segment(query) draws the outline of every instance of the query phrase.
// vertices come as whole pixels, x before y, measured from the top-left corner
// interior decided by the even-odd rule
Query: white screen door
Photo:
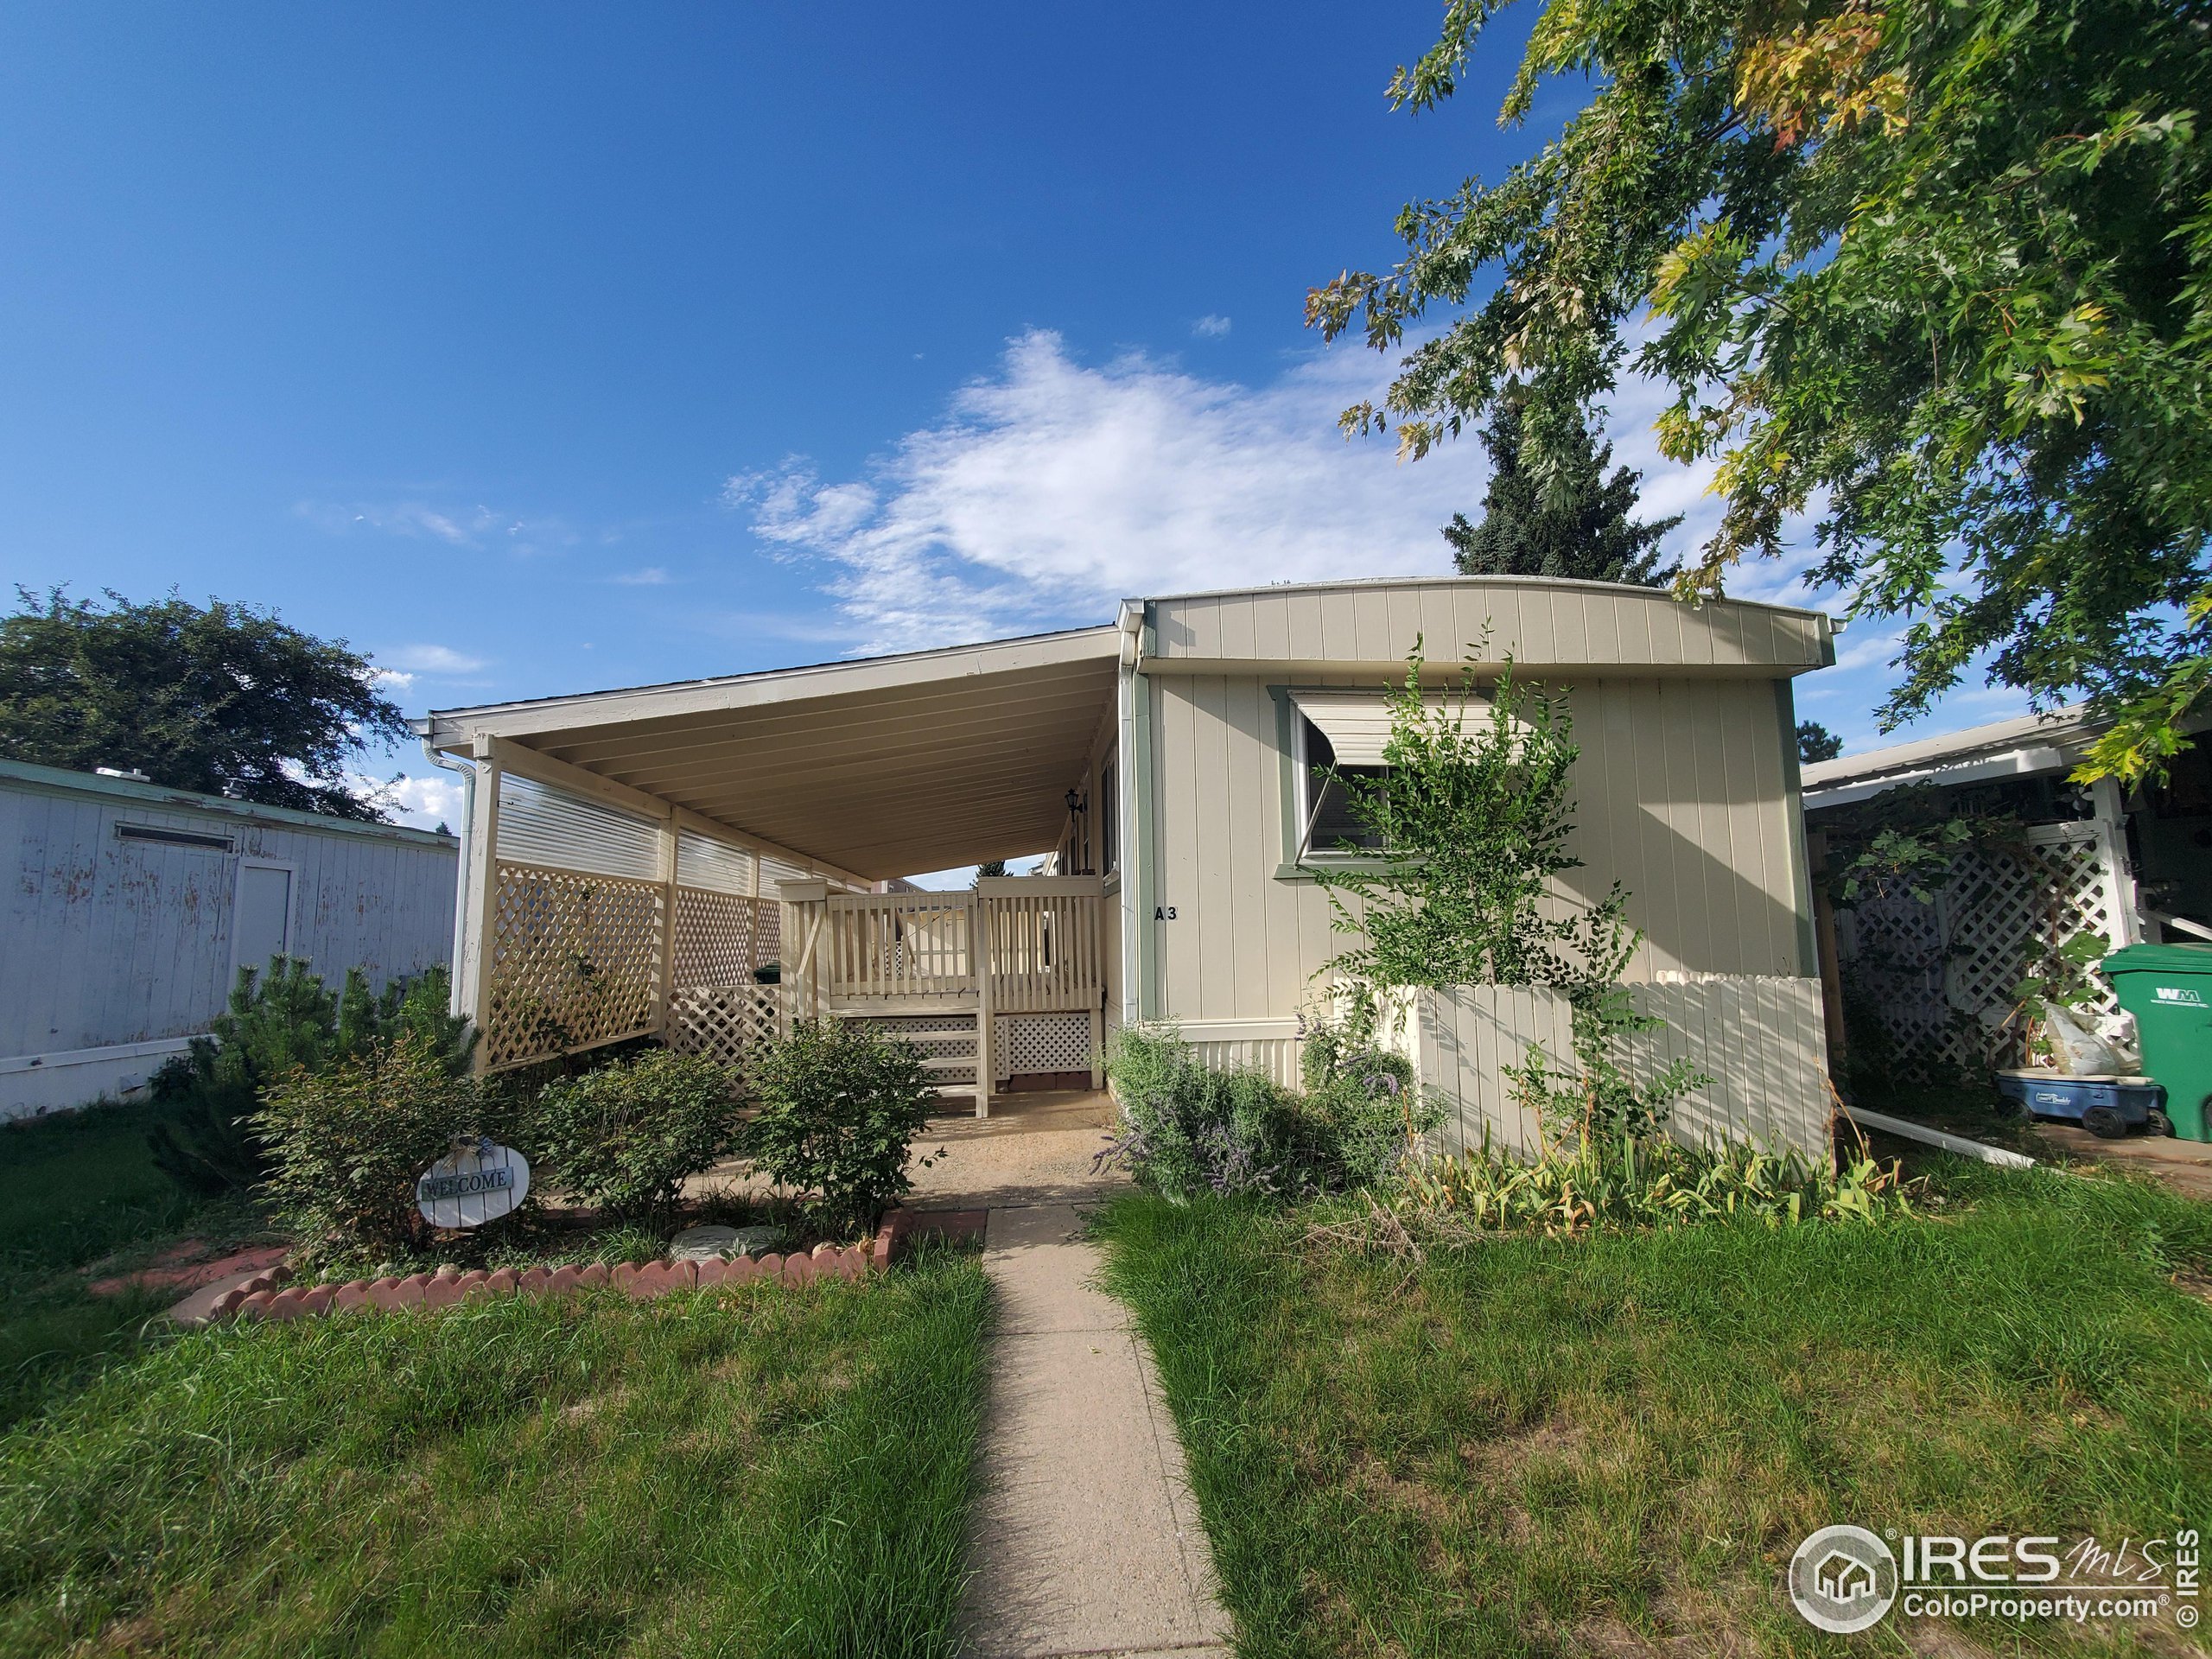
[[[289,954],[293,872],[288,868],[269,864],[243,863],[238,874],[233,918],[233,969],[248,967],[264,971],[272,955]]]

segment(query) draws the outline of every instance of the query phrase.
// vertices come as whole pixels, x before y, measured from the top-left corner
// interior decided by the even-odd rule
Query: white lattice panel
[[[483,1043],[487,1066],[508,1066],[653,1029],[664,889],[658,883],[500,861],[497,866],[492,935],[486,966],[489,983]]]
[[[1904,1080],[1924,1082],[1939,1068],[1971,1066],[1981,1060],[1979,1034],[1965,1027],[1944,995],[1946,930],[1942,893],[1926,905],[1903,893],[1860,903],[1850,912],[1855,944],[1847,960],[1853,982],[1896,1046]]]
[[[1006,1076],[1089,1071],[1091,1065],[1090,1020],[1087,1012],[1002,1016],[997,1023],[997,1039],[1001,1072]]]
[[[1959,857],[1947,885],[1928,906],[1903,894],[1862,903],[1853,912],[1853,975],[1897,1046],[1906,1080],[1923,1080],[1941,1065],[1969,1068],[2017,1060],[2020,1032],[2004,1021],[2033,958],[2086,932],[2115,948],[2125,940],[2117,849],[2108,829],[2097,823],[2078,823],[2033,827],[2020,845],[1969,849]],[[2116,1006],[2107,987],[2093,976],[2094,1013],[2109,1013]]]
[[[671,994],[671,1019],[667,1039],[670,1046],[681,1052],[706,1054],[727,1065],[738,1065],[751,1048],[778,1035],[780,1028],[779,987],[746,983],[731,986],[694,986],[673,988]]]
[[[673,976],[677,984],[702,986],[733,985],[747,981],[761,963],[778,959],[780,906],[774,903],[728,893],[679,887],[676,902]]]

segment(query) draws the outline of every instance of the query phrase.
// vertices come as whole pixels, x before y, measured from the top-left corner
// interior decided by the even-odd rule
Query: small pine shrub
[[[759,1109],[741,1131],[741,1149],[778,1183],[810,1195],[807,1205],[817,1224],[829,1231],[856,1230],[873,1225],[887,1205],[912,1185],[906,1168],[912,1142],[925,1126],[936,1096],[919,1050],[912,1043],[871,1033],[857,1024],[834,1020],[798,1022],[788,1035],[756,1049],[746,1073]]]
[[[188,1052],[164,1065],[151,1079],[155,1099],[175,1110],[174,1119],[152,1128],[148,1137],[156,1165],[186,1191],[209,1196],[254,1187],[270,1174],[270,1155],[251,1124],[264,1090],[296,1069],[315,1070],[407,1033],[426,1042],[454,1076],[467,1071],[477,1037],[467,1020],[447,1013],[449,982],[442,965],[372,994],[359,969],[350,969],[341,992],[334,997],[302,960],[278,956],[263,970],[243,968],[224,1012],[215,1017],[208,1035],[194,1039]]]
[[[486,1096],[472,1076],[454,1071],[450,1055],[427,1034],[414,1032],[335,1059],[317,1070],[297,1066],[270,1087],[251,1126],[270,1154],[272,1171],[264,1185],[279,1220],[301,1238],[312,1255],[372,1254],[385,1258],[406,1249],[422,1230],[414,1195],[416,1179],[463,1137],[505,1138],[513,1127],[499,1098]]]
[[[626,1220],[639,1221],[664,1214],[676,1201],[683,1180],[707,1169],[731,1150],[739,1125],[737,1081],[727,1069],[708,1058],[656,1047],[591,1071],[545,1084],[531,1110],[530,1141],[544,1163],[544,1177],[570,1197],[603,1206]]]
[[[1180,1203],[1198,1193],[1257,1193],[1294,1199],[1325,1191],[1397,1183],[1421,1141],[1441,1121],[1441,1112],[1417,1088],[1409,1063],[1375,1043],[1371,1020],[1363,1022],[1356,1014],[1350,1020],[1308,1015],[1301,1065],[1306,1090],[1301,1095],[1254,1068],[1207,1069],[1174,1032],[1124,1027],[1110,1046],[1108,1066],[1120,1108],[1119,1130],[1099,1161],[1126,1169],[1140,1185]]]

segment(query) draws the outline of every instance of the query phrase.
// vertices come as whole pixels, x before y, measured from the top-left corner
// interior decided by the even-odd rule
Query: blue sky
[[[19,584],[249,600],[374,652],[407,709],[760,668],[1104,618],[1116,595],[1241,582],[1444,569],[1443,519],[1479,502],[1484,464],[1472,442],[1413,467],[1335,435],[1333,412],[1381,381],[1387,364],[1353,346],[1324,351],[1300,323],[1305,289],[1346,264],[1386,263],[1398,203],[1510,167],[1574,106],[1559,87],[1525,132],[1495,127],[1503,54],[1440,115],[1393,115],[1382,88],[1433,33],[1436,6],[391,5],[197,9],[76,3],[12,7],[0,20],[0,573]],[[1801,709],[1866,747],[1890,647],[1866,624],[1846,638],[1846,668],[1800,683]],[[1649,462],[1649,397],[1625,387],[1612,413],[1624,458]],[[1700,479],[1654,466],[1646,486],[1654,511],[1699,510]],[[2013,700],[1977,690],[1952,699],[1930,730],[2010,713]],[[1803,601],[1790,569],[1747,571],[1735,591]],[[445,804],[419,778],[405,798],[425,818]],[[428,771],[408,754],[372,769]]]

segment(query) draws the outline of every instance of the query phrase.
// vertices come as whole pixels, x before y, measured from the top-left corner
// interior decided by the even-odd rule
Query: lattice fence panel
[[[670,1046],[682,1052],[706,1054],[727,1065],[738,1065],[749,1050],[780,1033],[779,990],[778,987],[745,983],[733,986],[692,986],[674,988],[671,994]]]
[[[689,986],[726,986],[741,983],[763,963],[777,960],[781,907],[777,902],[689,887],[679,887],[677,893],[673,949],[675,983]]]
[[[1948,886],[1927,906],[1905,894],[1862,903],[1854,912],[1855,942],[1850,964],[1858,986],[1898,1049],[1897,1068],[1908,1081],[1928,1081],[1944,1066],[1963,1069],[2018,1062],[2022,1033],[2007,1017],[2031,955],[2088,933],[2116,946],[2124,938],[2114,847],[2096,823],[2044,825],[2029,830],[2023,846],[1971,849],[1960,856]],[[2092,977],[2098,994],[2090,1012],[2105,1014],[2117,1007],[2107,985]]]
[[[496,896],[486,970],[490,982],[483,1041],[486,1065],[506,1066],[654,1030],[664,888],[656,883],[500,861],[496,867]]]
[[[1091,1065],[1090,1020],[1087,1012],[1003,1016],[998,1023],[998,1043],[1001,1068],[1008,1076],[1089,1071]]]
[[[1947,938],[1942,894],[1926,904],[1902,893],[1862,902],[1852,912],[1855,943],[1846,968],[1866,1007],[1878,1020],[1896,1049],[1896,1066],[1903,1081],[1928,1082],[1941,1070],[1972,1066],[1981,1059],[1976,1033],[1964,1027],[1944,995]]]
[[[1946,895],[1953,921],[1953,958],[1948,986],[1954,1004],[1970,1011],[2009,1003],[2027,953],[2037,943],[2053,949],[2085,932],[2113,944],[2121,938],[2117,888],[2110,874],[2106,850],[2094,824],[2052,826],[2031,831],[2024,849],[1968,861]],[[2118,1007],[2107,985],[2093,976],[2099,995],[2092,1012],[2108,1014]]]

